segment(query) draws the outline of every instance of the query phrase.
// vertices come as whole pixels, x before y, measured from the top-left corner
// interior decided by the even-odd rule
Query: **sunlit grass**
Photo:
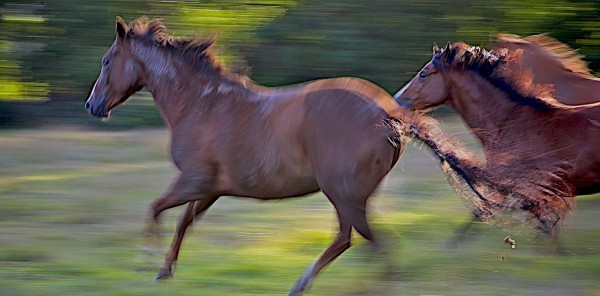
[[[144,236],[149,205],[167,186],[175,173],[166,153],[168,133],[163,130],[143,130],[108,132],[67,129],[0,131],[0,295],[283,295],[303,271],[333,240],[337,226],[333,208],[322,194],[315,194],[304,198],[270,202],[224,197],[186,235],[174,280],[155,284],[153,280],[182,209],[167,210],[161,227],[163,235],[157,246]],[[372,201],[369,214],[372,225],[386,251],[385,255],[375,253],[365,240],[355,234],[354,245],[318,277],[308,295],[597,295],[600,288],[600,236],[597,213],[600,208],[599,196],[583,197],[578,200],[578,207],[565,230],[561,242],[569,255],[555,255],[528,233],[511,233],[483,224],[474,225],[466,238],[453,249],[446,245],[456,228],[470,219],[468,212],[446,183],[428,152],[413,148],[407,149],[398,166],[386,180]],[[512,250],[502,242],[507,234],[517,239],[517,249]]]

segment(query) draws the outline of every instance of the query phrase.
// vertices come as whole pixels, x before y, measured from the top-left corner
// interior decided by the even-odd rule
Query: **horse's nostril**
[[[90,108],[90,103],[88,102],[85,103],[85,108],[88,109]]]

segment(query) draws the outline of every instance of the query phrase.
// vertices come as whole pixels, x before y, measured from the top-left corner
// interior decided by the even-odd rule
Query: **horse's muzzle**
[[[400,107],[407,109],[411,109],[412,107],[412,103],[410,101],[406,100],[396,100],[396,101]]]
[[[110,114],[105,105],[103,102],[93,104],[89,99],[85,104],[85,108],[87,109],[88,113],[96,117],[107,118]]]
[[[407,109],[411,109],[412,105],[411,101],[410,99],[406,97],[405,93],[408,88],[411,84],[411,82],[410,82],[405,85],[397,92],[395,93],[393,97],[396,102],[403,108]]]

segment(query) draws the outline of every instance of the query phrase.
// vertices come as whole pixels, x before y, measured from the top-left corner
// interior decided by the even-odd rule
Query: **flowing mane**
[[[165,25],[161,19],[149,19],[145,17],[141,17],[131,22],[129,25],[128,37],[145,42],[148,42],[165,49],[177,56],[196,70],[204,75],[208,75],[214,77],[225,77],[231,80],[246,84],[249,79],[247,76],[238,74],[229,70],[216,58],[216,54],[211,49],[216,40],[215,38],[202,38],[198,36],[188,37],[183,38],[174,36],[168,32]]]
[[[470,46],[462,42],[458,42],[454,44],[449,45],[443,50],[435,55],[433,59],[434,66],[439,70],[450,69],[468,70],[477,73],[488,82],[507,93],[509,99],[520,105],[528,106],[535,109],[547,111],[559,108],[555,100],[550,97],[551,87],[547,85],[534,85],[531,75],[506,71],[504,66],[507,60],[515,58],[505,50],[488,51],[479,47],[474,46]]]
[[[523,38],[517,35],[507,34],[498,34],[496,37],[496,43],[501,45],[506,43],[519,44],[531,44],[535,50],[539,51],[539,54],[548,56],[548,57],[564,67],[565,70],[581,74],[590,77],[595,77],[591,72],[587,65],[587,62],[583,60],[583,56],[567,45],[545,34],[541,34],[533,35]]]

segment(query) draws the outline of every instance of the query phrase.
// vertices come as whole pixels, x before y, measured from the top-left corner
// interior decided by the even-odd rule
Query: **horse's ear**
[[[472,52],[470,51],[465,51],[463,55],[462,56],[461,60],[463,67],[470,65],[473,61],[474,60],[474,56]]]
[[[439,53],[440,52],[440,48],[438,47],[437,43],[434,42],[433,45],[433,49],[432,47],[433,54]]]
[[[124,19],[119,16],[117,16],[116,21],[116,28],[117,38],[121,40],[124,40],[127,34],[128,28],[127,24],[125,23]]]
[[[452,44],[448,41],[446,46],[444,50],[445,51],[447,52],[451,50],[452,48]]]
[[[451,62],[450,55],[451,55],[452,47],[451,43],[449,41],[443,51],[442,57],[444,62]]]

